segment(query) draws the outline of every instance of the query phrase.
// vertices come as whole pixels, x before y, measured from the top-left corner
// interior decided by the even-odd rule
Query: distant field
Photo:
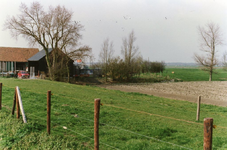
[[[207,81],[209,80],[209,76],[208,72],[202,71],[201,69],[197,68],[167,68],[164,72],[172,77],[182,79],[184,81]],[[227,81],[227,71],[222,70],[224,69],[217,68],[219,69],[214,69],[215,73],[213,73],[213,81]],[[174,72],[174,74],[171,73]]]
[[[163,74],[156,73],[154,77],[154,74],[147,73],[145,74],[141,74],[141,78],[152,78],[160,75],[163,76],[159,78],[164,79],[168,76],[172,79],[180,79],[184,81],[207,81],[209,80],[209,76],[208,72],[205,72],[198,68],[166,68],[163,73]],[[213,81],[227,81],[227,71],[222,70],[224,69],[217,68],[219,69],[215,69],[215,73],[213,75]]]
[[[214,130],[213,137],[213,149],[223,149],[227,148],[226,140],[227,124],[226,114],[227,108],[201,104],[201,118],[199,122],[195,122],[196,110],[196,104],[184,101],[179,101],[136,93],[129,93],[88,86],[82,86],[64,83],[47,81],[48,80],[30,80],[8,79],[0,78],[0,82],[4,83],[3,90],[3,108],[0,112],[0,149],[54,149],[93,149],[93,134],[94,98],[101,98],[102,103],[100,115],[100,149],[106,150],[111,149],[131,150],[172,149],[176,150],[185,149],[203,149],[203,118],[210,117],[214,117],[214,124],[218,126]],[[15,86],[20,86],[25,113],[27,116],[28,124],[23,124],[14,117],[10,116],[13,100],[13,95]],[[51,90],[53,94],[52,99],[51,124],[52,128],[50,137],[46,133],[46,96],[47,90]],[[63,129],[63,126],[67,127],[67,130]],[[173,70],[178,74],[178,70]]]

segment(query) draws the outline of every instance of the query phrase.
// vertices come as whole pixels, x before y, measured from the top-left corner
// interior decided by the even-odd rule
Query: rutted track
[[[220,106],[227,106],[227,81],[218,81],[206,82],[202,81],[204,82],[177,82],[159,83],[137,84],[122,84],[100,85],[100,88],[101,87],[114,90],[119,90],[129,92],[136,92],[157,96],[162,97],[179,100],[184,100],[192,102],[197,102],[198,95],[202,96],[202,103],[215,105]]]

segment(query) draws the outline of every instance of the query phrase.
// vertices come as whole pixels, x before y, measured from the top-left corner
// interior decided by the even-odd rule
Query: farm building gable
[[[30,58],[29,57],[28,61],[38,61],[42,59],[42,58],[46,56],[46,54],[45,50],[42,50],[40,51],[34,55]],[[52,50],[51,47],[50,49],[48,49],[49,54]]]

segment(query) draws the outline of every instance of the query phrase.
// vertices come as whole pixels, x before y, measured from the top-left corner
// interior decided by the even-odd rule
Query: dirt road
[[[192,102],[197,102],[198,96],[202,96],[202,103],[209,104],[226,107],[227,105],[227,81],[214,81],[210,82],[179,82],[159,83],[137,84],[123,84],[119,85],[115,84],[107,85],[100,85],[100,88],[101,87],[114,90],[119,90],[129,92],[137,92],[155,96],[162,97],[179,100],[184,100]]]

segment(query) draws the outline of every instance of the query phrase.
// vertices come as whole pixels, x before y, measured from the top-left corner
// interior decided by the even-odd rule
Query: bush
[[[165,63],[163,62],[155,62],[143,61],[142,68],[142,73],[149,73],[147,72],[154,73],[163,72],[165,68]]]

